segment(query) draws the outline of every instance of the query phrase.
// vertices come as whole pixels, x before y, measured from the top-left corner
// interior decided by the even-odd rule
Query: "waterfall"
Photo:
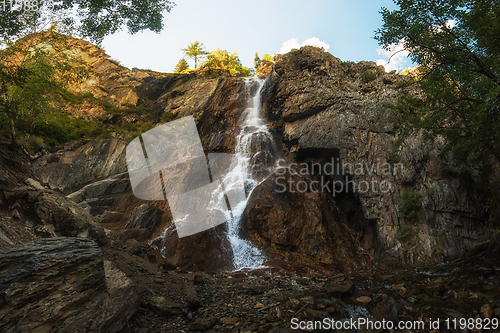
[[[253,189],[270,174],[274,171],[274,157],[276,153],[272,136],[266,123],[261,117],[261,91],[264,84],[263,80],[256,78],[245,79],[247,91],[251,98],[250,106],[244,110],[240,123],[240,132],[236,139],[235,153],[237,160],[237,166],[226,175],[223,182],[226,191],[230,191],[233,187],[244,186],[246,194],[236,206],[232,206],[232,212],[226,212],[228,220],[227,225],[227,236],[233,252],[233,262],[235,270],[260,267],[264,261],[264,254],[247,240],[241,238],[240,221],[248,200]]]
[[[227,239],[232,249],[234,270],[261,267],[265,259],[264,254],[247,240],[241,237],[241,218],[253,189],[270,175],[275,169],[277,150],[271,133],[266,123],[261,117],[261,91],[264,85],[264,81],[257,78],[245,79],[245,85],[248,97],[249,106],[243,111],[239,123],[240,133],[236,136],[235,154],[227,154],[211,153],[207,154],[212,182],[209,184],[218,184],[210,188],[208,193],[208,201],[200,200],[202,204],[202,210],[193,209],[193,201],[181,201],[188,203],[186,207],[194,212],[190,227],[205,223],[210,224],[212,217],[216,217],[215,222],[227,221]],[[172,224],[163,234],[150,242],[163,247],[168,240],[168,233],[174,226]],[[179,233],[179,224],[188,222],[191,217],[189,213],[182,218],[174,219],[175,227]],[[198,216],[194,214],[200,211],[204,213]],[[164,247],[161,255],[165,255]],[[204,196],[190,198],[198,199]]]

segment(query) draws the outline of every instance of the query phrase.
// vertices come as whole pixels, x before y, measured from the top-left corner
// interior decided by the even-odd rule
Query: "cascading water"
[[[223,182],[226,193],[234,188],[244,187],[247,194],[237,205],[233,205],[231,212],[227,212],[227,236],[233,252],[233,264],[236,271],[245,268],[256,268],[261,266],[264,261],[263,253],[248,241],[240,237],[240,220],[252,190],[274,170],[274,161],[275,151],[272,136],[267,125],[260,116],[261,107],[260,96],[264,81],[256,78],[244,80],[249,94],[257,87],[256,91],[252,97],[251,104],[243,113],[240,123],[241,130],[236,139],[235,153],[237,160],[237,165],[224,177]],[[220,196],[217,201],[226,200]]]

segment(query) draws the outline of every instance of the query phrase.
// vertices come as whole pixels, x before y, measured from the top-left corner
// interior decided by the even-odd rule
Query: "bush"
[[[418,192],[414,192],[410,190],[405,190],[402,194],[402,202],[399,204],[398,209],[402,217],[406,219],[412,219],[416,217],[421,206],[420,199],[420,195]]]
[[[409,236],[410,232],[410,226],[409,228],[408,224],[401,224],[399,229],[396,235],[396,239],[400,241],[404,240],[405,239]]]
[[[371,72],[369,71],[365,71],[362,75],[362,82],[365,84],[370,82],[376,79],[377,77],[376,73]]]

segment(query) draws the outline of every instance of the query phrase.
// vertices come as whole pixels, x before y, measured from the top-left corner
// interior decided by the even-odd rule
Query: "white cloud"
[[[405,50],[403,45],[403,41],[401,41],[397,44],[392,44],[388,50],[381,48],[381,47],[376,50],[377,52],[382,58],[376,61],[377,65],[383,65],[387,73],[393,70],[400,72],[410,67],[409,64],[409,57],[408,59],[409,51]]]
[[[320,41],[318,37],[313,37],[306,40],[301,44],[300,45],[298,41],[295,37],[282,43],[281,49],[279,50],[278,54],[283,54],[288,52],[292,50],[293,49],[298,49],[303,46],[308,45],[320,47],[323,47],[326,52],[330,47],[330,45],[323,41]]]

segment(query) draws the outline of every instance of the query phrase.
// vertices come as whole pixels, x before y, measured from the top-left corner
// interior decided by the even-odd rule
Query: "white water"
[[[273,139],[266,124],[261,118],[260,97],[264,81],[254,78],[245,80],[247,90],[250,94],[253,84],[257,85],[257,89],[251,101],[251,106],[246,109],[242,115],[240,123],[241,129],[239,134],[236,138],[235,154],[237,158],[237,165],[224,177],[222,182],[224,185],[226,193],[234,188],[245,188],[246,196],[234,207],[233,205],[231,212],[226,212],[228,220],[227,225],[227,236],[231,246],[233,254],[233,264],[236,271],[245,268],[256,268],[261,267],[265,259],[262,252],[248,241],[240,237],[240,223],[242,214],[252,191],[260,183],[254,176],[256,169],[263,166],[258,166],[252,165],[252,157],[259,153],[254,150],[252,154],[252,142],[264,138],[270,141]],[[220,197],[215,201],[219,203],[226,198]],[[214,202],[216,207],[220,205]]]

